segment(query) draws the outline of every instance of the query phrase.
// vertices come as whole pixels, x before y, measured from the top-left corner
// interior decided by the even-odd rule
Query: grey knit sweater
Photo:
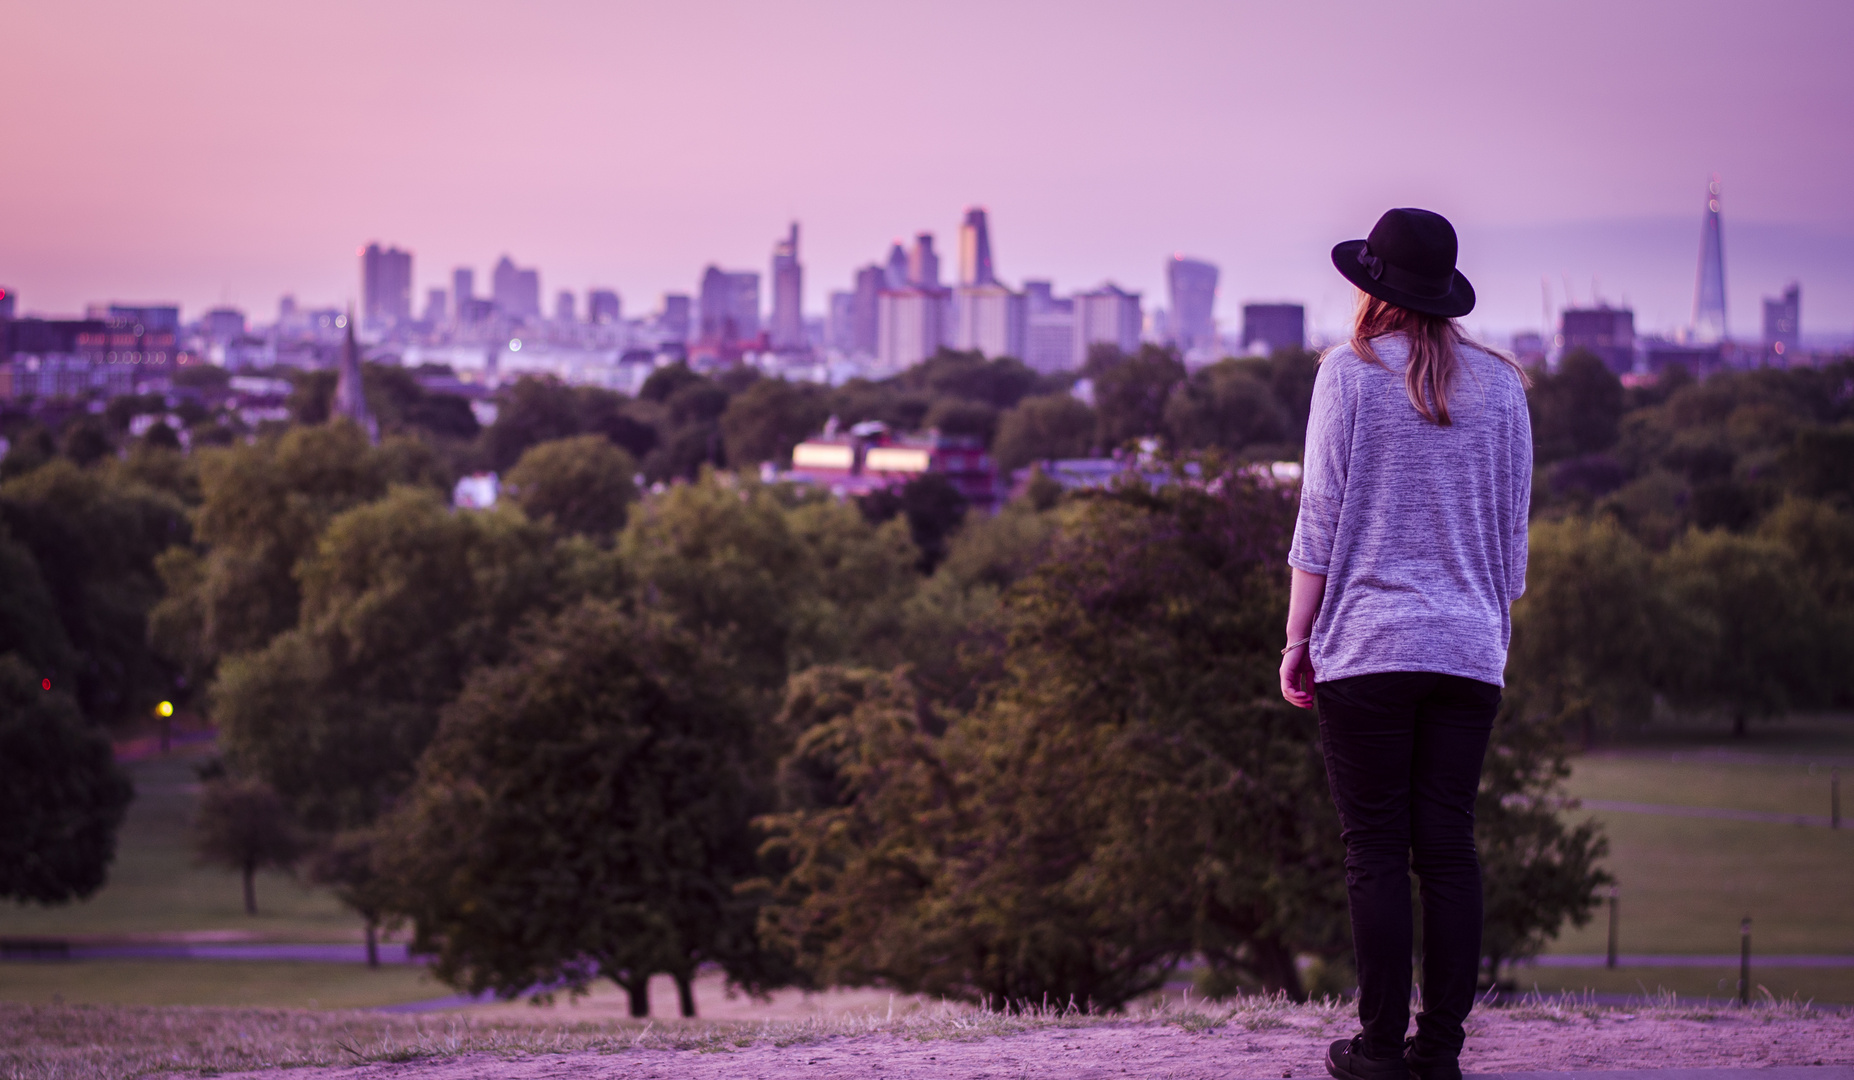
[[[1524,591],[1532,446],[1525,392],[1516,371],[1482,350],[1464,346],[1450,389],[1450,427],[1424,421],[1408,400],[1402,377],[1409,351],[1401,334],[1374,339],[1373,347],[1387,367],[1366,363],[1348,344],[1331,352],[1319,367],[1312,398],[1299,514],[1288,562],[1301,570],[1326,575],[1325,593],[1312,630],[1311,659],[1319,682],[1378,672],[1419,671],[1454,674],[1501,686],[1510,636],[1509,604]]]

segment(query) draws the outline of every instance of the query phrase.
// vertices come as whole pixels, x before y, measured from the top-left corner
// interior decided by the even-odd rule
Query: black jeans
[[[1474,804],[1482,765],[1502,691],[1496,686],[1463,677],[1423,672],[1399,672],[1356,676],[1315,685],[1324,757],[1346,847],[1346,875],[1359,981],[1359,1008],[1367,1057],[1400,1057],[1409,1019],[1413,928],[1409,871],[1413,867],[1419,879],[1423,913],[1423,1009],[1417,1018],[1417,1053],[1431,1060],[1453,1061],[1464,1043],[1463,1023],[1474,1002],[1483,920],[1482,884],[1474,837]]]

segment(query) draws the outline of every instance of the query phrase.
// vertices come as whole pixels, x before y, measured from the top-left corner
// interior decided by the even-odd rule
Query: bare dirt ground
[[[959,1022],[924,1011],[912,1018],[868,1016],[863,1034],[848,1017],[827,1026],[739,1026],[690,1041],[639,1030],[632,1039],[552,1053],[532,1045],[425,1057],[413,1047],[381,1056],[410,1058],[304,1071],[301,1067],[239,1074],[254,1080],[530,1080],[559,1077],[623,1080],[923,1080],[945,1078],[1147,1078],[1263,1080],[1325,1076],[1321,1058],[1328,1042],[1354,1033],[1353,1017],[1342,1007],[1208,1007],[1120,1020],[1081,1017]],[[1779,1006],[1750,1009],[1673,1003],[1635,1011],[1544,1004],[1478,1011],[1472,1019],[1463,1068],[1468,1072],[1770,1067],[1780,1065],[1854,1065],[1854,1017]]]

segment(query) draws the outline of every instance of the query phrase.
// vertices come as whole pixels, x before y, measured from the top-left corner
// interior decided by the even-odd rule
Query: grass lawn
[[[99,961],[69,962],[9,962],[0,964],[0,1001],[41,1005],[59,1003],[74,1005],[178,1005],[338,1009],[363,1008],[443,997],[456,992],[433,979],[418,965],[385,965],[372,971],[358,964],[249,961]]]
[[[51,908],[0,902],[0,937],[36,936],[81,937],[186,933],[247,936],[272,941],[359,941],[362,924],[325,890],[311,888],[283,873],[259,873],[257,884],[258,916],[244,915],[239,875],[224,869],[193,866],[187,830],[198,797],[193,766],[211,750],[195,746],[167,757],[127,765],[137,790],[118,839],[117,855],[104,888],[85,902]]]
[[[1612,848],[1606,864],[1621,884],[1619,949],[1625,953],[1737,954],[1740,918],[1752,916],[1754,957],[1788,953],[1854,954],[1854,827],[1841,829],[1583,810],[1572,813],[1602,820]],[[1828,769],[1777,751],[1765,762],[1707,760],[1690,752],[1647,751],[1585,756],[1576,761],[1568,790],[1581,798],[1824,815],[1828,807]],[[1588,926],[1567,929],[1548,952],[1600,954],[1606,949],[1606,912],[1600,909]],[[1560,970],[1558,978],[1582,978],[1584,973]],[[1849,788],[1854,788],[1854,769],[1844,769]],[[1842,991],[1836,1000],[1854,1000],[1854,993]]]
[[[1520,991],[1538,990],[1546,993],[1587,991],[1648,996],[1670,991],[1684,999],[1709,997],[1715,1001],[1736,1000],[1738,969],[1650,967],[1607,969],[1576,969],[1521,967],[1509,972]],[[1831,1004],[1854,1004],[1854,969],[1786,968],[1758,966],[1754,959],[1752,978],[1754,999],[1758,997],[1757,988],[1762,986],[1778,999]]]

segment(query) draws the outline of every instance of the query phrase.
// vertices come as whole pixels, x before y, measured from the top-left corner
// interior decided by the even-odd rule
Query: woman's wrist
[[[1308,646],[1311,640],[1310,635],[1303,635],[1297,638],[1290,634],[1290,639],[1288,645],[1281,650],[1281,654],[1285,656],[1301,648]]]

